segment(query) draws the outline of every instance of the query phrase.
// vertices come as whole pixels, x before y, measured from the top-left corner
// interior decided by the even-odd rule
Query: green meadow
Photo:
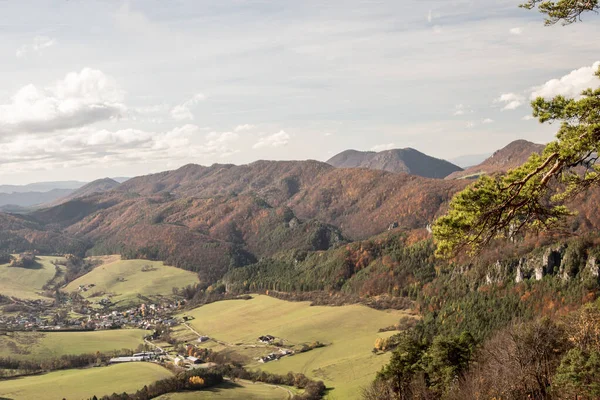
[[[165,265],[161,262],[144,260],[117,260],[97,267],[87,274],[75,280],[68,285],[65,290],[69,292],[77,291],[80,285],[88,285],[92,284],[96,286],[85,292],[81,292],[83,296],[93,300],[90,296],[98,295],[97,300],[110,296],[113,303],[127,304],[136,302],[139,295],[150,297],[171,295],[173,287],[179,288],[199,282],[196,273]]]
[[[107,394],[127,392],[134,392],[151,383],[173,376],[168,370],[156,364],[148,363],[128,363],[99,368],[77,369],[53,372],[41,375],[0,381],[0,397],[17,400],[37,400],[41,399],[50,400],[67,398],[67,400],[76,399],[88,399],[95,395],[99,397]]]
[[[9,267],[9,264],[0,264],[0,294],[5,296],[31,300],[40,299],[47,299],[41,295],[43,286],[55,276],[56,270],[55,266],[50,262],[54,260],[65,260],[61,257],[51,256],[37,256],[37,266],[30,268],[21,268]]]
[[[135,329],[125,329],[121,330],[115,330],[80,332],[13,332],[6,335],[0,335],[0,357],[7,357],[23,359],[40,360],[68,355],[88,354],[100,352],[118,351],[124,349],[130,349],[135,350],[143,341],[143,336],[149,333],[143,330]]]
[[[206,390],[189,392],[172,393],[161,396],[156,399],[161,400],[210,400],[208,399],[223,400],[285,400],[290,398],[290,393],[287,388],[273,386],[260,383],[255,383],[243,381],[236,381],[235,383],[229,382],[225,382],[218,386]]]
[[[275,373],[284,374],[290,371],[303,373],[312,378],[324,381],[327,386],[334,389],[328,395],[330,399],[350,399],[359,397],[360,389],[370,383],[379,369],[388,361],[390,355],[376,355],[371,352],[377,337],[387,337],[395,332],[379,333],[377,329],[395,324],[408,313],[401,311],[379,311],[360,305],[353,305],[338,307],[316,306],[312,307],[308,302],[287,302],[263,295],[259,295],[250,300],[235,300],[216,302],[196,309],[186,314],[195,317],[189,324],[200,333],[231,344],[256,344],[259,336],[268,334],[282,339],[290,345],[320,341],[328,346],[263,364],[253,362],[247,366]],[[246,351],[240,346],[233,346],[241,352]]]

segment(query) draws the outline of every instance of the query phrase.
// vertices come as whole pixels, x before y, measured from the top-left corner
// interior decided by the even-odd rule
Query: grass
[[[6,357],[35,360],[42,360],[67,354],[72,355],[96,353],[98,351],[102,352],[117,351],[124,349],[130,349],[134,350],[143,342],[143,338],[148,332],[143,330],[135,329],[126,329],[122,330],[116,330],[81,332],[50,332],[46,333],[36,332],[16,332],[0,337],[0,357]]]
[[[284,339],[285,343],[296,344],[320,341],[328,346],[265,364],[254,362],[247,366],[279,374],[284,374],[290,371],[303,373],[312,378],[324,381],[327,386],[334,389],[327,395],[331,399],[351,399],[360,397],[360,388],[369,384],[380,369],[389,359],[389,355],[374,355],[371,351],[377,338],[390,336],[394,332],[378,333],[378,329],[397,323],[407,313],[400,311],[379,311],[360,305],[354,305],[339,307],[311,306],[306,302],[288,302],[260,295],[250,300],[232,300],[213,303],[196,309],[185,314],[195,318],[190,324],[200,333],[230,343],[256,344],[258,336],[268,334]]]
[[[34,300],[39,299],[48,299],[41,295],[42,287],[53,278],[56,272],[55,266],[50,262],[54,260],[65,260],[61,257],[51,256],[37,256],[38,265],[33,268],[21,268],[9,267],[8,264],[0,264],[0,294],[11,297],[22,299]]]
[[[200,400],[204,399],[227,400],[282,400],[289,399],[289,391],[283,388],[259,383],[254,383],[243,381],[238,381],[234,383],[230,382],[226,382],[216,387],[201,391],[172,393],[158,397],[157,400]]]
[[[147,297],[171,295],[173,287],[180,288],[200,281],[195,273],[164,265],[162,262],[142,260],[122,260],[117,260],[97,267],[87,274],[70,283],[65,290],[70,292],[77,291],[80,285],[87,285],[94,284],[95,286],[86,292],[82,292],[83,296],[89,298],[95,293],[105,293],[95,298],[90,298],[99,300],[104,297],[110,295],[112,302],[121,305],[138,302],[138,294]],[[141,271],[144,266],[149,266],[151,270],[145,272]]]
[[[151,383],[172,376],[169,371],[158,365],[150,363],[128,363],[114,365],[109,367],[59,371],[36,376],[0,381],[0,397],[23,400],[52,399],[86,399],[96,395],[100,397],[107,394],[127,392],[134,392]]]

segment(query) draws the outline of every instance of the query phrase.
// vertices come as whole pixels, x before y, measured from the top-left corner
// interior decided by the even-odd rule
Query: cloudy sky
[[[344,149],[376,150],[409,146],[442,159],[490,152],[520,137],[537,142],[549,142],[556,127],[544,126],[529,118],[531,96],[577,95],[582,88],[598,84],[591,73],[600,65],[600,38],[600,18],[589,14],[581,24],[545,27],[539,13],[518,9],[519,0],[331,0],[325,1],[251,0],[144,0],[123,2],[116,0],[3,0],[0,16],[0,184],[69,179],[88,180],[108,176],[131,176],[175,168],[187,163],[245,163],[260,159],[326,159]]]

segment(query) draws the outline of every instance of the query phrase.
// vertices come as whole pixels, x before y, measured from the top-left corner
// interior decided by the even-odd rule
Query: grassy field
[[[67,354],[74,355],[101,352],[116,351],[124,349],[130,349],[135,350],[143,341],[143,336],[148,334],[147,331],[135,329],[95,331],[87,332],[51,332],[47,333],[35,332],[16,332],[0,337],[0,357],[7,357],[23,359],[41,360],[56,357]]]
[[[59,371],[41,375],[9,380],[0,381],[0,397],[23,400],[53,399],[87,399],[95,395],[100,397],[106,394],[129,392],[134,392],[151,383],[171,376],[169,371],[158,365],[150,363],[130,363],[113,365],[109,367]]]
[[[9,267],[8,264],[0,264],[0,294],[11,297],[16,297],[22,299],[45,299],[40,294],[44,285],[54,277],[56,271],[55,266],[50,262],[57,259],[64,260],[60,257],[50,256],[38,256],[38,265],[34,268],[19,268]]]
[[[374,355],[371,351],[377,338],[389,336],[395,332],[377,333],[378,329],[397,323],[399,319],[407,314],[401,311],[379,311],[360,305],[337,307],[309,306],[308,302],[286,302],[266,296],[257,296],[251,300],[236,300],[217,302],[196,309],[187,314],[195,318],[190,324],[200,333],[233,344],[256,344],[258,336],[269,334],[293,344],[319,342],[329,344],[325,347],[264,364],[254,363],[248,367],[260,368],[270,372],[284,374],[290,371],[303,373],[312,378],[323,380],[328,387],[334,388],[329,395],[329,399],[351,399],[360,397],[360,388],[370,384],[377,371],[389,360],[389,355]]]
[[[237,383],[226,382],[216,387],[207,390],[190,392],[172,393],[156,398],[159,400],[201,400],[205,399],[226,400],[285,400],[291,398],[287,389],[264,384],[238,381]]]
[[[172,267],[166,266],[161,262],[142,260],[118,260],[97,267],[87,274],[70,283],[65,290],[70,292],[77,291],[80,285],[97,285],[86,292],[82,292],[83,297],[89,297],[96,293],[105,293],[105,295],[98,296],[97,300],[110,295],[113,303],[121,302],[124,304],[136,302],[138,294],[148,297],[160,295],[171,295],[173,287],[179,288],[199,282],[195,273]],[[149,266],[150,270],[145,272],[141,270],[145,266]]]

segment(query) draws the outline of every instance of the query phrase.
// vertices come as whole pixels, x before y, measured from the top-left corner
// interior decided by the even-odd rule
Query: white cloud
[[[520,27],[510,28],[509,33],[512,35],[521,35],[523,32],[523,28]]]
[[[466,128],[469,129],[473,128],[476,124],[474,121],[468,121],[466,124]]]
[[[251,130],[255,128],[255,126],[250,124],[244,124],[242,125],[238,125],[234,130],[235,132],[239,132],[244,131]]]
[[[531,115],[526,115],[521,119],[527,121],[534,120],[535,118]]]
[[[503,93],[499,98],[494,101],[497,103],[504,103],[503,110],[513,110],[521,106],[525,99],[522,95],[514,93]]]
[[[326,132],[325,131],[324,136],[328,137],[334,135],[334,133],[332,132]]]
[[[240,151],[230,147],[239,138],[235,132],[212,132],[205,136],[201,134],[202,128],[192,124],[188,124],[163,132],[153,132],[136,129],[123,129],[114,131],[89,127],[65,130],[55,134],[24,134],[16,136],[6,143],[0,143],[0,173],[14,171],[29,171],[41,168],[61,168],[77,166],[107,165],[142,162],[169,162],[175,159],[182,160],[199,161],[199,157],[226,157]]]
[[[531,99],[542,97],[548,99],[561,95],[570,98],[578,98],[583,90],[589,88],[596,88],[600,87],[599,79],[594,74],[600,67],[600,61],[596,61],[592,66],[580,68],[572,71],[568,74],[558,79],[553,79],[548,81],[544,84],[534,89],[531,95]]]
[[[435,25],[433,28],[433,32],[436,34],[438,34],[442,33],[442,27],[439,25]]]
[[[495,122],[493,119],[489,118],[486,118],[482,120],[482,124],[491,124]]]
[[[208,140],[205,145],[205,150],[214,154],[218,154],[220,158],[226,157],[239,152],[239,150],[235,150],[230,147],[230,145],[239,139],[239,135],[235,132],[212,132],[205,136]]]
[[[30,53],[41,54],[43,50],[52,46],[56,45],[56,40],[45,36],[36,36],[33,40],[31,44],[24,45],[17,49],[16,54],[17,57],[20,58],[24,57]]]
[[[117,85],[113,79],[100,71],[88,68],[84,68],[81,72],[71,72],[62,80],[49,87],[43,89],[31,84],[24,86],[15,93],[8,104],[0,104],[0,136],[8,134],[42,132],[49,132],[57,130],[84,126],[96,122],[120,116],[126,109],[122,102],[125,94]]]
[[[172,118],[179,121],[184,120],[193,120],[194,118],[193,114],[190,108],[195,106],[200,102],[205,100],[206,96],[202,93],[198,93],[188,100],[181,104],[176,106],[171,110],[171,114]]]
[[[455,110],[453,114],[455,116],[459,116],[464,115],[468,113],[473,113],[473,110],[469,107],[462,104],[459,104],[455,106]]]
[[[430,24],[431,23],[433,19],[432,10],[430,9],[427,16],[427,20]]]
[[[373,151],[377,152],[389,150],[396,148],[394,143],[389,143],[387,144],[381,144],[373,146],[370,150]]]
[[[283,146],[287,145],[290,139],[290,135],[283,130],[279,132],[268,136],[260,138],[258,142],[253,145],[253,149],[268,148],[266,147],[274,148]]]

